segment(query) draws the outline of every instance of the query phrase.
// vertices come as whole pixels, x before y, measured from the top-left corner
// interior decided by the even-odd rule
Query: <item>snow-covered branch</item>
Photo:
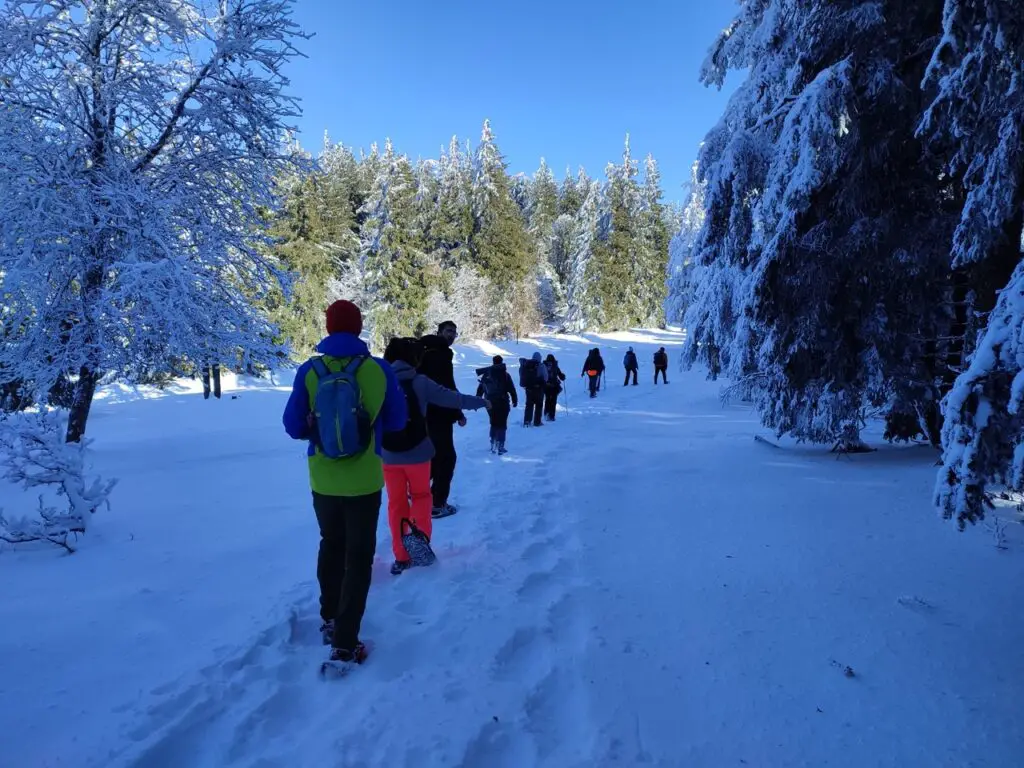
[[[86,476],[85,457],[89,442],[65,443],[62,418],[55,412],[12,414],[0,418],[0,479],[29,491],[40,491],[34,513],[10,517],[0,508],[0,540],[15,544],[45,540],[73,552],[77,537],[85,532],[91,515],[102,505],[109,505],[109,496],[117,481]]]

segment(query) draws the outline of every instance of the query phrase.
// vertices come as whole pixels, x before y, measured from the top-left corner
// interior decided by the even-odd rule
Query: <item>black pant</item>
[[[327,496],[313,492],[313,503],[321,535],[317,567],[317,577],[320,588],[321,617],[325,621],[335,620],[334,647],[352,651],[357,644],[371,579],[376,543],[376,532],[382,496],[379,491],[369,495],[353,497]]]
[[[659,367],[661,366],[655,368],[655,377],[654,381],[657,385],[659,373],[666,384],[667,384],[667,367]]]
[[[590,397],[596,397],[596,393],[599,391],[600,375],[592,376],[588,375],[589,382],[588,380],[589,387]]]
[[[503,408],[501,403],[496,404],[488,412],[490,427],[490,439],[503,444],[506,440],[507,434],[507,426],[510,413],[510,409],[506,401]]]
[[[559,393],[559,389],[555,388],[549,388],[545,390],[544,409],[544,414],[550,421],[554,421],[556,416],[556,406]]]
[[[435,454],[431,462],[431,476],[433,503],[434,508],[442,507],[448,503],[453,477],[457,461],[457,456],[454,444],[454,424],[447,421],[429,421],[428,426],[428,432],[435,449]]]
[[[629,385],[630,376],[632,375],[633,384],[638,386],[638,369],[634,368],[627,368],[625,377],[624,386]]]
[[[538,386],[525,389],[526,401],[524,419],[524,424],[528,425],[532,423],[535,426],[540,426],[542,421],[542,414],[544,394],[543,387]]]

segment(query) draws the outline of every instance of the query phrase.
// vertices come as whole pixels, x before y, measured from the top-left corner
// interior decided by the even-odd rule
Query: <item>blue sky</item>
[[[629,131],[634,155],[653,153],[661,168],[666,200],[679,200],[700,141],[721,115],[729,94],[699,84],[699,68],[717,33],[731,21],[737,8],[735,0],[491,0],[395,0],[357,4],[349,0],[298,0],[295,19],[307,31],[317,33],[301,47],[308,58],[294,62],[289,69],[294,94],[301,98],[300,142],[313,153],[319,151],[325,129],[334,141],[365,148],[390,136],[397,150],[414,157],[436,157],[453,133],[477,143],[484,118],[489,118],[511,172],[534,172],[542,155],[560,179],[567,165],[602,177],[605,164],[620,158],[624,136]]]

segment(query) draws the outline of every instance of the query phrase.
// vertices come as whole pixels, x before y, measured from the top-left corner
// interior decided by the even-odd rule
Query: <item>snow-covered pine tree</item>
[[[564,305],[564,286],[561,282],[552,260],[553,236],[553,226],[558,214],[558,187],[553,174],[543,158],[530,184],[529,195],[529,206],[527,211],[528,231],[534,243],[538,265],[539,302],[541,314],[545,320],[552,320],[556,314],[558,306]]]
[[[621,165],[610,164],[606,167],[607,187],[607,231],[597,238],[589,266],[593,273],[591,279],[598,327],[608,330],[618,330],[642,325],[641,273],[640,190],[637,181],[638,170],[636,161],[632,157],[627,134]]]
[[[432,240],[432,254],[446,270],[463,265],[467,260],[474,221],[472,207],[470,201],[471,169],[470,159],[460,148],[457,137],[453,136],[447,152],[441,154],[439,175],[438,208]]]
[[[569,260],[569,274],[567,282],[567,300],[566,328],[579,332],[596,326],[597,309],[593,283],[594,272],[591,268],[601,218],[602,193],[600,181],[588,179],[581,169],[580,176],[580,186],[584,191],[581,208],[574,220],[574,235]]]
[[[638,324],[645,327],[663,327],[665,323],[664,305],[667,294],[666,284],[669,256],[669,234],[665,207],[662,203],[661,177],[655,159],[649,153],[645,160],[645,170],[644,183],[640,190],[640,209],[638,215],[639,250],[637,259],[639,268],[637,276]]]
[[[938,341],[948,330],[950,317],[934,287],[947,283],[951,185],[942,179],[941,165],[913,136],[924,98],[919,86],[925,68],[929,41],[940,31],[940,14],[934,3],[852,0],[830,3],[769,0],[744,3],[738,17],[713,48],[702,74],[706,83],[720,85],[729,69],[750,70],[719,125],[709,134],[699,160],[707,188],[708,217],[697,249],[702,281],[685,320],[698,344],[688,344],[689,359],[703,359],[714,374],[721,366],[734,380],[756,376],[755,402],[766,425],[801,439],[860,447],[859,431],[865,405],[905,412],[934,410]]]
[[[682,324],[685,312],[692,300],[692,294],[695,282],[694,251],[697,240],[705,220],[704,185],[699,178],[698,171],[699,165],[696,160],[691,167],[691,176],[686,195],[686,202],[679,220],[679,224],[670,241],[669,250],[669,264],[667,282],[667,297],[665,305],[666,320],[668,324]]]
[[[582,208],[584,197],[589,186],[589,180],[583,168],[579,169],[578,174],[574,176],[567,167],[564,180],[559,189],[558,211],[559,215],[577,216]]]
[[[67,373],[75,378],[66,439],[77,442],[84,434],[98,380],[107,374],[129,380],[171,358],[214,359],[226,364],[275,361],[280,353],[271,340],[275,332],[259,303],[279,275],[264,245],[261,211],[274,207],[273,176],[289,161],[282,138],[299,109],[287,94],[283,68],[296,53],[294,45],[301,36],[291,18],[292,0],[226,0],[214,5],[196,0],[3,0],[0,11],[0,163],[4,164],[0,186],[0,262],[7,324],[19,330],[0,347],[1,369],[43,391]]]
[[[282,209],[272,218],[271,233],[276,241],[275,254],[294,277],[291,294],[286,301],[282,291],[273,291],[270,303],[271,314],[297,360],[308,358],[323,335],[323,311],[328,302],[329,287],[343,266],[360,255],[356,208],[358,197],[358,168],[353,152],[342,145],[332,145],[325,135],[324,148],[314,168],[307,162],[281,177],[279,193],[283,200]]]
[[[419,335],[426,330],[425,319],[430,288],[430,276],[420,234],[416,225],[416,204],[417,182],[412,165],[406,156],[397,154],[388,138],[378,173],[362,211],[366,218],[361,230],[361,253],[366,291],[370,301],[366,319],[372,347],[381,351],[391,337],[399,335]]]
[[[495,142],[489,122],[485,120],[480,143],[474,157],[471,197],[474,225],[470,246],[473,265],[490,284],[492,292],[491,303],[496,315],[497,325],[518,337],[539,327],[535,280],[537,262],[521,211],[511,194],[511,185],[504,160]]]
[[[1024,491],[1024,270],[1021,259],[1021,238],[1024,221],[1024,5],[993,0],[946,0],[940,41],[934,51],[925,82],[938,88],[922,122],[922,134],[950,157],[950,172],[966,192],[953,242],[955,324],[948,371],[959,375],[944,404],[943,461],[936,486],[936,501],[945,518],[955,518],[961,528],[984,518],[986,491],[992,484]],[[976,329],[987,315],[988,322],[975,351]],[[967,369],[961,364],[971,355]]]

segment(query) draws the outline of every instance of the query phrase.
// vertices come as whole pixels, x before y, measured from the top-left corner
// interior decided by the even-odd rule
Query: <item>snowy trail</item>
[[[213,404],[183,397],[120,403],[116,422],[101,409],[103,460],[123,473],[122,501],[72,559],[28,553],[0,558],[0,575],[21,584],[3,602],[17,630],[0,636],[0,706],[16,738],[0,742],[0,765],[270,768],[276,766],[512,767],[799,765],[901,766],[1013,766],[1024,751],[1024,731],[1017,722],[1024,669],[1024,623],[1011,608],[1024,572],[1019,531],[1009,530],[1010,551],[997,551],[984,528],[961,534],[936,520],[928,500],[935,473],[929,449],[884,447],[878,453],[839,460],[819,448],[758,444],[756,418],[746,407],[721,407],[716,384],[676,373],[670,386],[623,388],[614,363],[629,338],[600,340],[613,374],[598,400],[587,400],[577,375],[588,341],[540,340],[534,346],[558,350],[568,377],[570,412],[539,430],[521,430],[522,409],[513,412],[508,457],[488,454],[485,419],[477,416],[458,437],[457,514],[434,524],[438,565],[392,577],[384,517],[363,635],[377,645],[368,664],[345,680],[325,685],[315,674],[322,657],[312,565],[317,542],[298,450],[280,438],[281,391],[252,391],[236,402]],[[47,606],[71,599],[84,667],[62,653],[64,623],[55,624]],[[493,349],[461,350],[459,381],[470,390],[473,370]],[[157,465],[148,458],[154,438],[169,455]],[[644,339],[649,347],[673,341],[653,333]]]

